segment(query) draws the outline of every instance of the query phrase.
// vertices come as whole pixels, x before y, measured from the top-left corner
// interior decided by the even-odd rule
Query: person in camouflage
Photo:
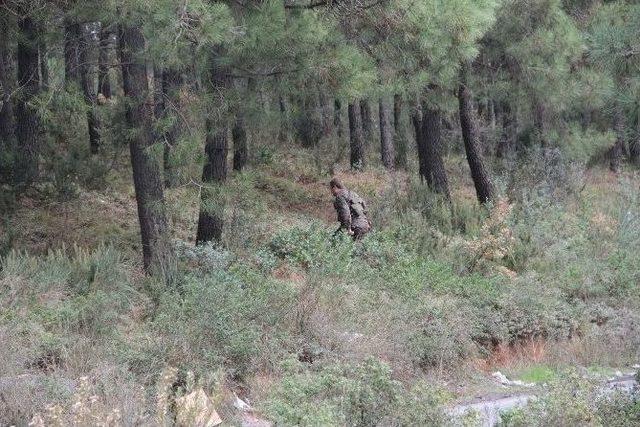
[[[358,240],[371,230],[371,223],[368,217],[368,212],[366,202],[354,192],[347,189],[337,178],[333,178],[329,184],[331,191],[334,196],[334,206],[336,210],[338,219],[341,225],[336,232],[344,231],[353,237],[354,240]]]

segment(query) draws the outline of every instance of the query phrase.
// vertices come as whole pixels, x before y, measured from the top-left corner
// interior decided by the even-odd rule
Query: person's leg
[[[353,229],[352,227],[353,232],[353,236],[352,236],[355,242],[356,241],[361,240],[364,235],[366,234],[366,230],[363,229],[358,227],[354,227]]]

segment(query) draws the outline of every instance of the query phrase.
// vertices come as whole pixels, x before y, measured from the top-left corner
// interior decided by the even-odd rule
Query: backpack
[[[366,218],[370,228],[372,226],[370,221],[367,215],[368,213],[365,201],[355,193],[350,191],[349,192],[347,199],[351,213],[352,217],[359,218]]]

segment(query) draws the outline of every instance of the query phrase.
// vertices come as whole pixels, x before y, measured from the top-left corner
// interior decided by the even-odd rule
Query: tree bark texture
[[[391,121],[391,109],[388,103],[384,99],[380,98],[379,103],[380,138],[381,142],[381,159],[383,164],[386,169],[393,169],[395,165],[395,150],[393,142],[393,133]]]
[[[422,124],[422,109],[420,105],[417,105],[411,114],[411,121],[413,126],[419,165],[419,175],[422,181],[426,176],[426,170],[425,151],[423,147]]]
[[[80,62],[80,81],[84,98],[87,108],[87,118],[89,141],[90,150],[92,154],[98,153],[101,144],[100,137],[100,122],[96,111],[97,101],[95,86],[94,76],[91,68],[90,53],[93,43],[89,40],[84,29],[80,28],[78,41],[79,45],[78,52],[78,58]]]
[[[636,104],[636,132],[629,145],[629,156],[631,163],[637,166],[640,165],[640,104]]]
[[[458,89],[459,110],[460,122],[467,160],[470,168],[478,200],[482,203],[488,202],[494,199],[494,187],[482,156],[482,151],[477,123],[477,117],[474,117],[476,111],[473,107],[472,99],[472,95],[467,83],[467,66],[463,66],[461,73],[461,82]]]
[[[439,194],[443,195],[446,199],[450,199],[450,195],[447,176],[441,153],[441,141],[442,115],[441,111],[429,106],[425,103],[422,108],[421,147],[418,148],[422,151],[425,165],[424,169],[425,175],[424,177],[431,190]]]
[[[28,185],[36,179],[38,172],[38,159],[40,148],[40,121],[36,110],[32,103],[33,99],[39,94],[40,88],[38,52],[38,29],[36,23],[27,15],[19,21],[19,26],[22,36],[18,42],[17,57],[18,73],[17,78],[20,89],[19,98],[15,106],[15,113],[16,125],[15,130],[17,145],[14,176],[17,184]]]
[[[224,216],[224,199],[219,191],[227,176],[228,130],[226,111],[219,113],[218,119],[214,121],[212,117],[208,118],[206,124],[207,133],[205,145],[206,158],[202,176],[203,186],[201,193],[201,203],[196,240],[197,245],[213,241],[220,242],[222,237]],[[213,55],[209,80],[207,86],[211,94],[220,99],[220,105],[224,102],[224,96],[231,84],[226,66],[221,66],[217,61],[218,50]]]
[[[370,104],[368,99],[364,99],[360,101],[361,120],[363,132],[364,142],[365,146],[369,146],[373,141],[374,137],[373,130],[373,122]]]
[[[360,108],[360,104],[356,101],[348,105],[349,126],[350,134],[350,164],[352,170],[361,170],[365,168],[364,147],[364,138],[362,124],[362,118]]]
[[[110,63],[109,54],[111,42],[110,43],[111,33],[104,29],[100,30],[99,47],[98,81],[98,93],[103,95],[106,99],[110,99],[112,96],[111,81],[109,74]]]
[[[334,127],[336,130],[337,137],[340,139],[344,136],[344,127],[342,115],[343,114],[342,109],[342,102],[338,99],[334,99]]]
[[[126,118],[128,126],[135,130],[129,144],[143,251],[143,262],[146,273],[161,277],[167,282],[172,279],[175,269],[175,260],[169,234],[159,159],[151,151],[155,139],[152,127],[153,110],[146,65],[142,59],[145,43],[140,27],[123,27],[119,28],[119,50],[122,70],[124,95],[128,98],[126,110]]]
[[[11,63],[12,59],[8,48],[6,38],[0,39],[0,141],[2,144],[0,147],[3,151],[14,137],[14,113],[13,108],[12,93],[15,89],[15,77]]]
[[[171,115],[173,119],[169,127],[164,134],[163,147],[164,145],[163,156],[164,182],[166,188],[174,187],[178,181],[178,172],[172,160],[172,153],[181,138],[184,127],[178,113],[181,108],[180,92],[184,82],[181,74],[177,69],[170,68],[162,71],[161,85],[163,116]]]
[[[402,95],[398,94],[394,94],[394,101],[394,143],[396,150],[396,159],[395,163],[397,168],[406,169],[407,163],[407,139],[406,128],[402,119],[403,101]]]
[[[622,159],[625,149],[626,126],[624,112],[620,105],[616,105],[615,107],[613,120],[614,130],[616,134],[616,141],[610,151],[610,170],[616,173],[620,171]]]
[[[238,171],[242,171],[246,165],[248,157],[247,137],[245,117],[245,113],[240,106],[240,110],[236,114],[234,125],[232,129],[232,135],[234,147],[233,160],[233,170]]]
[[[79,82],[79,63],[80,65],[79,54],[80,24],[67,22],[65,26],[64,41],[65,78],[66,85],[68,85],[74,82]]]

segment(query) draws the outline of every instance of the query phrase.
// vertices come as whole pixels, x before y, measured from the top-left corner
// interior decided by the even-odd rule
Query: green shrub
[[[214,370],[223,364],[232,376],[240,378],[248,372],[255,371],[259,365],[273,363],[286,348],[288,329],[286,322],[293,295],[292,289],[270,280],[265,281],[263,276],[239,266],[226,271],[221,269],[211,270],[206,274],[189,274],[183,278],[179,292],[165,292],[161,297],[152,329],[162,338],[151,351],[168,361],[177,361],[180,367],[199,371]],[[163,347],[166,342],[173,343],[167,348]]]
[[[393,379],[390,368],[385,364],[375,359],[368,359],[360,363],[326,365],[316,369],[308,370],[298,363],[293,362],[278,386],[273,389],[264,407],[270,418],[278,425],[322,426],[329,425],[369,426],[376,425],[419,425],[432,426],[441,425],[447,420],[441,407],[448,397],[446,393],[422,383],[409,390],[405,390],[399,382]]]
[[[612,393],[604,392],[597,383],[583,378],[575,371],[566,371],[549,384],[548,392],[538,400],[532,402],[526,407],[510,411],[502,415],[500,425],[512,427],[527,426],[598,426],[635,426],[640,422],[640,407],[637,396],[632,394],[616,392]]]

